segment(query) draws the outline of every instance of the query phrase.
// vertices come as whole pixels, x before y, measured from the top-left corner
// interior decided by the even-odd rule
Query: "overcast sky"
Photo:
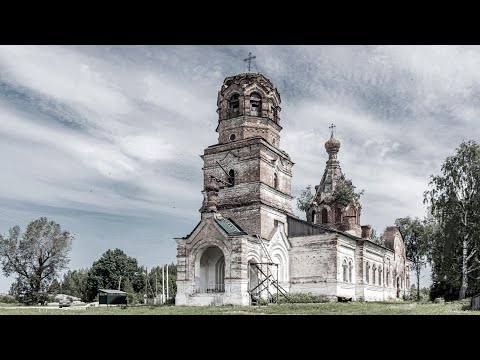
[[[43,215],[51,218],[75,235],[69,268],[88,267],[108,249],[118,247],[147,267],[175,262],[176,244],[173,238],[188,235],[200,218],[199,210],[202,200],[202,162],[199,156],[205,147],[217,143],[217,93],[225,77],[244,72],[243,60],[250,50],[257,56],[257,69],[274,83],[281,95],[281,148],[289,153],[294,163],[292,189],[294,197],[308,184],[319,184],[328,157],[323,146],[329,135],[329,124],[335,123],[341,147],[338,157],[343,171],[359,190],[363,188],[361,224],[370,224],[380,233],[397,218],[409,215],[423,217],[425,213],[422,197],[431,175],[438,173],[445,157],[453,153],[462,140],[479,140],[480,47],[446,46],[0,46],[0,233],[7,234],[9,228],[18,224],[23,228],[31,221]],[[0,274],[0,292],[7,292],[13,279]]]

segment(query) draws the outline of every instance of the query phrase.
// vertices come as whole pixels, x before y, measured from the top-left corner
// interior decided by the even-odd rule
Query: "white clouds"
[[[160,134],[155,135],[125,136],[120,142],[120,146],[130,155],[144,160],[148,162],[152,162],[160,160],[169,160],[174,156],[173,152],[174,148],[171,144],[163,143]]]
[[[8,80],[38,91],[53,98],[64,101],[73,106],[80,106],[93,111],[97,114],[102,114],[102,119],[108,115],[125,114],[131,110],[131,105],[128,99],[115,87],[115,83],[112,78],[107,78],[95,69],[97,60],[82,55],[65,47],[35,46],[0,46],[0,64]]]
[[[202,163],[198,155],[217,140],[216,98],[224,77],[242,72],[243,58],[252,50],[257,56],[258,69],[274,82],[282,97],[282,146],[295,162],[293,182],[294,195],[307,184],[317,184],[321,179],[327,158],[324,145],[329,135],[328,125],[337,124],[337,136],[342,144],[339,157],[343,170],[359,189],[364,189],[362,220],[380,230],[400,216],[423,216],[422,195],[427,186],[429,175],[438,171],[444,158],[452,153],[461,140],[480,139],[480,128],[476,126],[480,113],[480,47],[444,46],[168,46],[85,47],[53,46],[0,46],[0,161],[4,164],[0,173],[0,201],[6,199],[116,214],[156,214],[178,228],[179,236],[192,230],[180,228],[180,219],[197,219],[202,199]],[[9,92],[16,89],[18,94],[13,99]]]

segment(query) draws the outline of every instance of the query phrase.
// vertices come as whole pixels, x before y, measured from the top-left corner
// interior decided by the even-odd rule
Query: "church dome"
[[[325,143],[325,147],[327,151],[338,151],[340,148],[340,142],[336,139],[334,138],[333,133],[332,134],[329,140]]]

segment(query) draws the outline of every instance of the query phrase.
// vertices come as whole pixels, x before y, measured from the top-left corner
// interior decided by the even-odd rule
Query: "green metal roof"
[[[99,289],[99,292],[101,292],[109,294],[127,294],[126,292],[118,290],[108,289]]]
[[[247,234],[236,224],[235,224],[233,220],[229,218],[224,218],[220,219],[214,218],[217,223],[227,234],[232,235],[238,235]]]

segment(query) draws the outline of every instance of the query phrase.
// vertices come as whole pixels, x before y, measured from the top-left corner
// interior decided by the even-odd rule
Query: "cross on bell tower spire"
[[[251,64],[252,60],[256,59],[256,56],[252,56],[252,54],[253,53],[249,52],[248,57],[244,59],[244,62],[247,64],[248,70],[249,73],[251,70]]]
[[[331,131],[331,135],[333,138],[334,133],[334,129],[337,127],[332,123],[329,127],[329,128]]]

